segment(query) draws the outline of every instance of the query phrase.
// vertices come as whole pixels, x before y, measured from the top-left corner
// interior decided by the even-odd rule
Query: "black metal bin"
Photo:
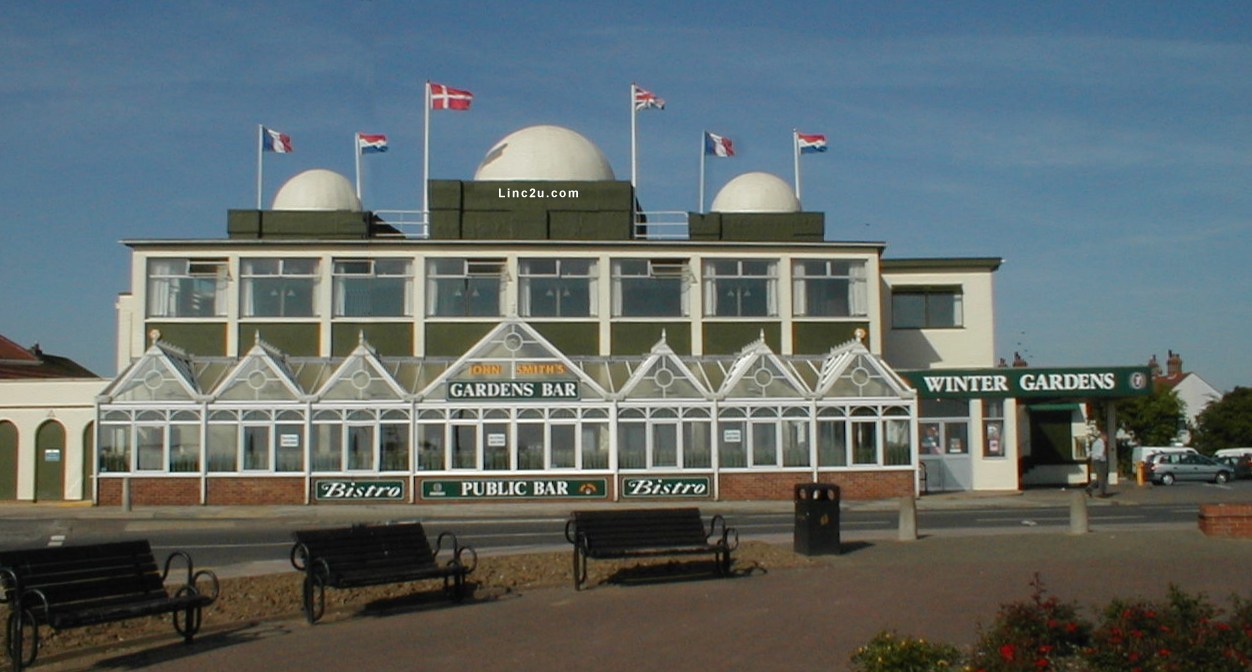
[[[840,554],[840,491],[838,485],[823,483],[803,483],[795,485],[795,505],[794,550],[798,554],[809,555]]]

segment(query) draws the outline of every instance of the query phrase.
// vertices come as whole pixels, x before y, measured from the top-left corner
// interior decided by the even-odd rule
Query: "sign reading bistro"
[[[1150,394],[1150,370],[1146,367],[1107,367],[1103,368],[1074,368],[1054,369],[1004,368],[965,370],[937,370],[900,372],[916,389],[921,398],[954,398],[1123,397]]]

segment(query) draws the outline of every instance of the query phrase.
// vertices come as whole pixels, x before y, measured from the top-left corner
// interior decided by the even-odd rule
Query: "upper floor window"
[[[224,317],[226,310],[226,292],[228,281],[227,263],[225,259],[205,259],[168,258],[148,260],[147,308],[149,317]]]
[[[960,287],[896,287],[892,293],[892,320],[893,328],[950,328],[963,326],[963,295]]]
[[[531,317],[588,317],[597,315],[596,262],[591,259],[550,259],[520,259],[519,264],[519,295],[521,315]]]
[[[720,317],[764,317],[777,315],[776,284],[776,260],[709,260],[704,262],[704,310],[706,315]]]
[[[687,280],[689,273],[688,261],[684,259],[621,259],[613,262],[612,270],[613,288],[613,315],[625,317],[682,317],[688,315]]]
[[[410,316],[412,312],[411,289],[412,263],[410,259],[375,258],[371,259],[338,259],[334,261],[334,317],[395,317]]]
[[[866,262],[859,260],[796,260],[793,264],[793,311],[797,317],[865,317],[868,313]]]
[[[245,317],[312,317],[316,315],[315,300],[318,271],[318,260],[311,258],[244,258],[240,264],[241,290],[241,314]]]
[[[442,317],[491,317],[500,316],[506,275],[506,265],[503,259],[440,258],[427,260],[427,315]]]

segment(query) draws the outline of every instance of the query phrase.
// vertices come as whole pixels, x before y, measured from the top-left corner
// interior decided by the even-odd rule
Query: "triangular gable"
[[[709,399],[712,394],[689,367],[682,362],[668,345],[663,335],[661,340],[656,343],[648,356],[623,386],[617,397],[621,399],[641,400],[658,399]]]
[[[816,390],[820,396],[838,398],[914,398],[915,392],[891,367],[870,352],[860,341],[853,340],[833,349],[823,365]]]
[[[281,353],[258,337],[255,344],[217,388],[214,397],[220,401],[299,401],[304,393]]]
[[[116,402],[195,401],[201,396],[193,371],[189,355],[171,344],[158,340],[104,391],[103,395]]]
[[[420,394],[424,400],[463,400],[590,399],[605,399],[609,395],[601,385],[529,325],[517,318],[507,318],[490,331]]]
[[[406,393],[381,363],[375,352],[368,345],[362,336],[358,345],[339,366],[316,394],[319,399],[325,401],[396,401],[405,399]]]
[[[786,398],[808,398],[811,394],[800,378],[772,351],[762,338],[744,348],[730,369],[720,391],[721,398],[728,399]]]

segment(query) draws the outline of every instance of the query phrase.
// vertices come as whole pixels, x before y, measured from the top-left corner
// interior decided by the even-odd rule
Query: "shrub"
[[[852,656],[853,669],[862,672],[933,672],[938,670],[959,669],[962,659],[961,651],[955,646],[907,637],[901,637],[890,631],[884,631],[879,633],[868,643],[857,650]]]
[[[1049,595],[1037,573],[1031,583],[1032,592],[1030,600],[1002,605],[992,626],[983,630],[971,658],[971,669],[989,672],[1043,671],[1056,669],[1056,660],[1074,655],[1090,642],[1092,626],[1079,616],[1077,604],[1060,602],[1055,596]]]

